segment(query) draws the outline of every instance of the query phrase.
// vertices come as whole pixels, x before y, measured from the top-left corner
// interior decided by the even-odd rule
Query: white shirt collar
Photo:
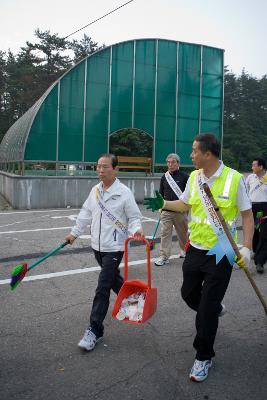
[[[224,164],[222,160],[219,160],[220,165],[219,167],[212,176],[209,177],[209,178],[204,175],[204,172],[203,174],[205,178],[207,181],[220,176],[222,173],[223,167],[224,169]]]

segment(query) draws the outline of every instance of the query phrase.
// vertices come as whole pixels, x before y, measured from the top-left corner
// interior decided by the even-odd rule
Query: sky
[[[106,46],[127,40],[143,38],[161,38],[205,45],[221,48],[225,50],[224,64],[229,66],[230,71],[237,75],[241,74],[243,69],[252,76],[260,78],[267,73],[267,53],[266,49],[267,29],[267,0],[255,0],[251,2],[240,0],[134,0],[121,9],[79,32],[69,38],[79,40],[86,34],[100,45],[104,43]],[[0,0],[0,50],[5,51],[9,49],[16,54],[27,41],[36,42],[34,32],[38,27],[41,31],[50,30],[51,34],[57,33],[60,37],[64,37],[128,1],[126,0],[71,0],[47,0],[43,1],[33,0]]]

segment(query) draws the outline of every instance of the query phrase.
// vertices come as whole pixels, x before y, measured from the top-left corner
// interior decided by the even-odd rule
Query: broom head
[[[149,243],[149,245],[151,252],[154,248],[155,250],[156,244],[155,246],[155,241],[154,240],[150,240]]]
[[[21,281],[22,281],[26,274],[28,270],[28,264],[26,263],[21,263],[23,264],[19,264],[15,267],[14,268],[11,274],[11,280],[10,282],[11,290],[14,290]]]

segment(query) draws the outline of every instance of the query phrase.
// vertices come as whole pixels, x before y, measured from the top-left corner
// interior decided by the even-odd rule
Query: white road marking
[[[91,272],[99,271],[100,267],[98,266],[96,267],[81,268],[77,269],[64,271],[51,273],[47,274],[36,275],[25,277],[21,283],[25,282],[37,280],[47,279],[64,276],[72,275]],[[143,260],[132,261],[128,263],[129,266],[146,264],[147,263],[147,259],[143,259]],[[3,279],[5,280],[0,280],[0,285],[10,284],[10,279]],[[177,255],[173,255],[169,257],[171,258],[169,259],[176,259],[180,257]],[[124,263],[120,263],[120,268],[124,268]],[[151,262],[151,263],[155,261],[157,259],[152,257]]]
[[[40,213],[57,212],[76,211],[78,210],[79,212],[79,209],[72,209],[68,208],[70,209],[58,209],[52,210],[48,209],[42,210],[36,210],[20,211],[10,212],[8,211],[4,212],[0,212],[0,215],[4,215],[19,214],[23,214],[28,213],[26,214],[33,213]]]
[[[64,230],[69,229],[69,230],[74,226],[70,226],[66,227],[57,227],[45,228],[41,228],[25,230],[10,231],[6,231],[0,232],[0,235],[7,234],[25,233],[34,232],[50,231],[57,230]],[[142,215],[142,222],[157,222],[157,220],[154,220],[150,218],[144,217]],[[51,217],[52,218],[68,218],[72,220],[75,220],[75,215],[71,215],[69,216]],[[14,222],[17,223],[21,223],[19,222]]]
[[[66,229],[71,230],[72,226],[67,226],[69,227],[62,227],[46,228],[34,229],[28,230],[12,231],[8,231],[0,232],[0,235],[3,234],[23,233],[32,232],[48,231],[59,230],[64,230]]]

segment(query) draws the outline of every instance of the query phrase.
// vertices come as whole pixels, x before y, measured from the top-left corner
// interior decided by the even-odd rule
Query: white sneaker
[[[223,304],[221,304],[222,309],[221,310],[219,314],[217,315],[220,317],[221,317],[227,313],[227,310],[225,305]]]
[[[179,254],[180,259],[181,258],[185,258],[185,254],[186,256],[185,251],[181,250]]]
[[[194,364],[189,375],[191,381],[201,382],[203,381],[208,377],[208,373],[209,369],[212,365],[212,361],[210,360],[200,361],[196,359],[195,360]]]
[[[90,327],[89,329],[86,330],[83,337],[78,344],[78,348],[79,347],[85,350],[89,351],[93,350],[95,346],[97,343],[98,342],[103,339],[103,336],[102,336],[98,338],[96,336],[92,331]]]
[[[169,260],[161,256],[162,257],[160,257],[155,261],[155,265],[158,266],[162,266],[166,264],[169,264]]]

